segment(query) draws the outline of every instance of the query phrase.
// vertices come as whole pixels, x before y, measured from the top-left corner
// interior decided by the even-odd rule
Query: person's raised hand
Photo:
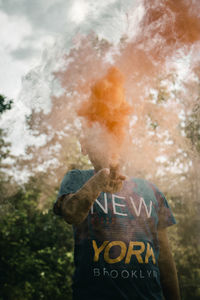
[[[119,170],[119,166],[118,165],[116,166],[110,166],[110,168],[104,168],[98,171],[98,172],[96,175],[96,183],[98,187],[102,192],[115,193],[119,192],[122,189],[124,180],[126,179],[126,176],[122,175]]]

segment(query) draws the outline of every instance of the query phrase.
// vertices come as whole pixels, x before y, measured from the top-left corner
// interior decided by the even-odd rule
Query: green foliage
[[[6,100],[6,97],[2,95],[0,95],[0,113],[1,115],[4,111],[9,110],[10,110],[13,102],[12,100]]]
[[[8,176],[3,171],[3,166],[5,169],[5,165],[2,164],[3,160],[7,158],[9,156],[11,157],[9,149],[11,144],[5,141],[6,134],[5,130],[4,130],[0,128],[0,196],[0,218],[9,208],[10,210],[10,205],[7,200],[7,184],[9,180]],[[11,109],[12,100],[6,101],[6,99],[4,96],[0,95],[0,117],[7,110]]]
[[[8,156],[9,152],[9,148],[10,144],[6,142],[5,141],[5,135],[4,131],[0,128],[0,163],[1,161],[1,160],[6,158]]]
[[[51,208],[46,214],[37,209],[37,201],[40,193],[37,188],[32,188],[33,184],[25,186],[25,189],[19,188],[15,195],[9,198],[9,202],[13,204],[13,209],[2,218],[0,222],[0,242],[1,256],[0,267],[1,271],[0,278],[1,285],[0,292],[0,299],[19,300],[38,299],[71,299],[71,281],[73,270],[73,257],[72,253],[73,243],[71,227],[58,217],[54,216]]]
[[[191,140],[192,144],[195,146],[196,150],[200,153],[200,105],[198,102],[197,104],[194,108],[192,113],[189,117],[186,127],[186,129],[185,129],[187,137]]]
[[[41,191],[36,178],[31,178],[28,184],[23,187],[13,188],[14,184],[8,177],[4,171],[0,171],[0,193],[1,197],[0,204],[0,247],[1,251],[0,264],[0,300],[25,300],[34,299],[38,300],[43,299],[71,299],[71,285],[73,269],[73,256],[72,252],[73,246],[72,229],[60,218],[54,215],[51,208],[45,212],[38,210],[38,204]],[[0,128],[0,163],[9,156],[9,144],[5,142],[6,133]],[[0,115],[11,108],[12,100],[7,101],[5,97],[0,94]]]
[[[179,196],[177,197],[173,197],[170,203],[177,222],[177,225],[170,229],[170,239],[178,273],[180,287],[182,298],[180,299],[185,300],[190,299],[195,300],[200,299],[200,290],[199,286],[200,278],[200,263],[199,259],[200,255],[200,247],[198,238],[199,234],[200,223],[199,219],[197,215],[197,208],[192,200],[188,201],[188,196]]]
[[[9,152],[9,148],[10,144],[6,142],[5,143],[5,138],[6,134],[5,131],[0,128],[0,163],[2,159],[4,159],[8,156]],[[4,96],[0,94],[0,115],[7,110],[10,110],[13,102],[12,100],[6,100],[5,96]]]

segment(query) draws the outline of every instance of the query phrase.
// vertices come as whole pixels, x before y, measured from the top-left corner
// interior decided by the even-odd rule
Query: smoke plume
[[[46,161],[49,148],[58,150],[56,154],[52,152],[51,155],[57,158],[62,177],[68,166],[67,154],[75,137],[79,135],[81,122],[85,134],[91,142],[95,152],[101,155],[99,148],[105,153],[111,153],[114,148],[117,152],[111,154],[110,160],[121,157],[124,161],[124,167],[129,175],[146,177],[167,178],[171,183],[176,181],[177,177],[185,178],[191,165],[191,149],[184,132],[187,120],[190,116],[199,98],[199,87],[200,73],[199,69],[200,27],[200,2],[184,0],[151,1],[143,0],[143,15],[135,27],[133,18],[134,14],[131,10],[127,12],[123,26],[130,33],[129,28],[137,28],[134,34],[123,34],[118,44],[114,45],[109,41],[98,37],[94,32],[88,35],[79,35],[75,37],[73,46],[63,59],[64,63],[58,72],[54,73],[55,78],[59,81],[64,91],[61,97],[52,97],[52,110],[48,115],[35,113],[30,121],[35,130],[45,132],[48,136],[48,144],[37,151],[40,161]],[[75,152],[74,160],[78,161],[80,153]],[[53,145],[60,144],[60,150]],[[170,180],[170,172],[175,180]]]
[[[117,68],[111,67],[103,78],[97,81],[91,88],[91,94],[88,100],[82,103],[78,111],[78,115],[83,117],[84,140],[86,138],[90,148],[94,148],[92,144],[94,140],[91,136],[95,136],[95,143],[98,143],[99,152],[104,152],[105,156],[109,156],[109,160],[111,164],[116,164],[120,156],[120,152],[126,137],[128,130],[128,117],[132,111],[131,107],[125,99],[124,80],[123,76]]]

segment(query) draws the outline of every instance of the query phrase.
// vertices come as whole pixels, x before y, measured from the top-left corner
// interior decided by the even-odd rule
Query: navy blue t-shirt
[[[175,220],[170,209],[166,199],[156,186],[145,180],[137,178],[132,178],[125,181],[122,189],[118,194],[102,193],[95,201],[83,223],[73,227],[75,243],[74,250],[74,254],[75,272],[73,278],[73,298],[76,300],[82,299],[93,300],[131,299],[146,300],[158,300],[162,299],[162,290],[160,282],[160,275],[158,265],[159,247],[157,233],[158,228],[163,228],[175,224]],[[60,187],[58,197],[65,194],[74,193],[82,187],[94,174],[94,170],[72,170],[65,175]]]

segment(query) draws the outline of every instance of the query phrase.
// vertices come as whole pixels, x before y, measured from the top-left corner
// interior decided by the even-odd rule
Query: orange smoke
[[[92,86],[91,90],[91,94],[88,100],[82,103],[78,111],[78,115],[84,118],[86,122],[86,126],[90,128],[96,123],[104,130],[110,135],[111,140],[115,140],[115,147],[121,148],[127,132],[128,130],[128,117],[132,111],[131,107],[126,100],[125,96],[124,83],[124,78],[121,72],[115,67],[111,67],[103,78],[99,80]]]
[[[165,56],[171,56],[174,51],[182,47],[190,46],[196,42],[200,40],[200,19],[199,15],[200,9],[200,1],[176,0],[163,0],[159,1],[149,0],[144,0],[144,5],[146,9],[146,13],[142,23],[143,33],[143,37],[140,41],[145,44],[145,39],[150,38],[152,41],[156,41],[156,43],[151,51],[152,56],[156,60],[159,58],[165,58]],[[148,49],[148,46],[145,47]]]
[[[90,145],[94,153],[111,153],[113,149],[117,149],[120,157],[125,161],[124,165],[132,174],[133,170],[141,176],[157,173],[157,164],[154,160],[160,156],[166,156],[169,162],[174,156],[181,143],[182,135],[178,132],[180,111],[185,111],[187,116],[193,105],[194,99],[198,99],[199,92],[198,85],[193,73],[200,78],[199,63],[200,31],[200,0],[194,0],[142,0],[144,9],[142,18],[133,35],[124,36],[117,47],[118,51],[113,51],[111,43],[97,38],[95,34],[80,37],[77,47],[71,49],[70,53],[65,57],[67,67],[62,69],[55,74],[66,91],[60,98],[53,98],[54,107],[50,115],[46,116],[46,122],[58,132],[64,130],[70,136],[78,135],[76,126],[66,126],[66,122],[71,125],[76,117],[77,106],[81,103],[78,113],[82,118],[84,137],[91,141]],[[125,99],[124,85],[126,92],[126,96],[134,106],[134,117],[131,121],[128,132],[128,116],[131,110]],[[123,75],[115,68],[110,69],[107,75],[103,78],[105,71],[109,69],[109,59],[104,58],[112,56],[112,60],[117,68],[121,71]],[[162,134],[168,132],[173,144],[165,143],[164,136],[161,142]],[[127,21],[132,29],[132,10],[127,15]],[[127,144],[126,130],[131,136]],[[185,72],[185,63],[186,63],[187,79],[183,76]],[[119,149],[123,143],[124,150]],[[181,65],[177,60],[181,58]],[[91,82],[95,83],[91,89]],[[183,86],[181,90],[175,88]],[[66,141],[63,137],[63,146]],[[188,55],[186,61],[183,58]]]

